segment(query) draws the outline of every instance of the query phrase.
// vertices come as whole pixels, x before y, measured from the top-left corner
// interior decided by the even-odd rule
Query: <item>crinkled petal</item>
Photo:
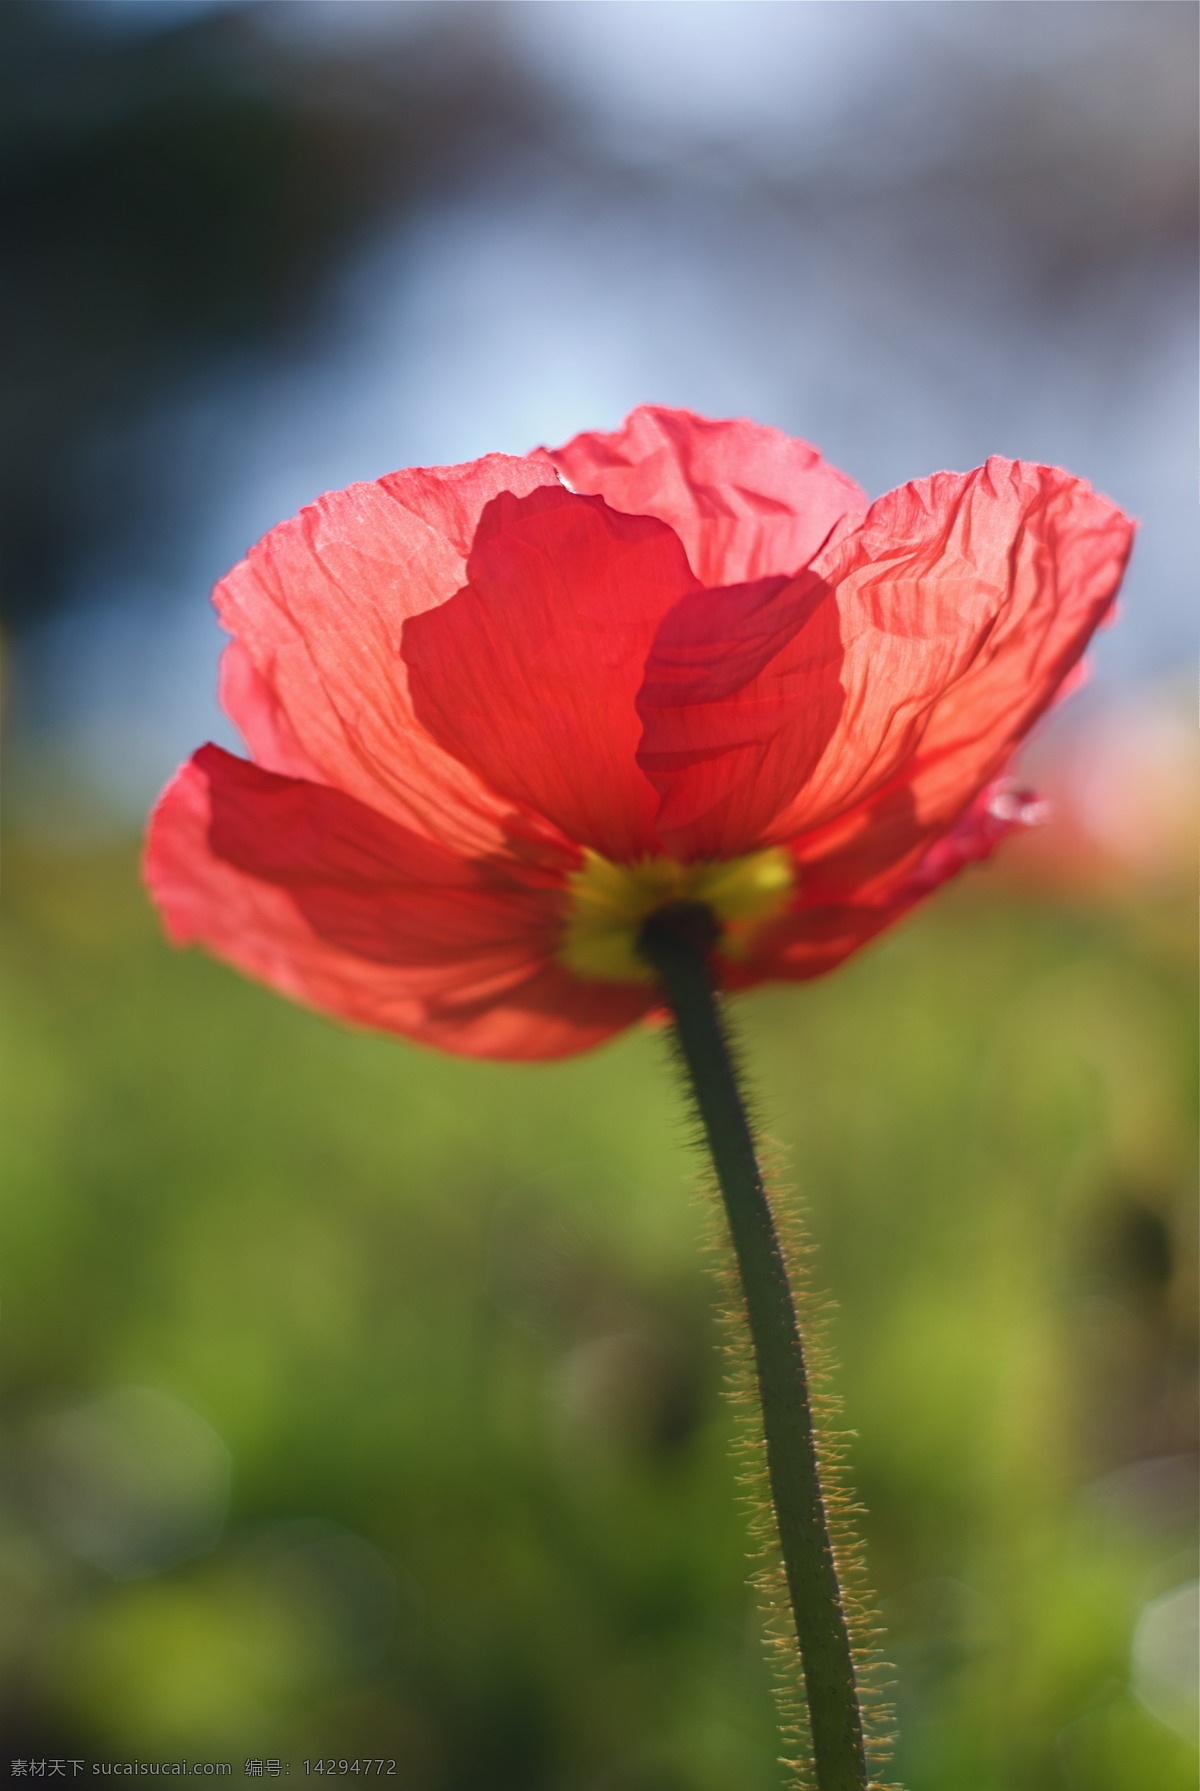
[[[994,459],[970,475],[940,474],[893,491],[874,505],[862,526],[817,556],[807,573],[770,601],[781,617],[782,645],[767,662],[752,652],[747,682],[724,698],[730,770],[722,770],[722,751],[694,764],[669,762],[688,721],[672,711],[692,695],[682,684],[673,695],[659,678],[640,750],[664,797],[659,828],[677,852],[695,851],[713,832],[711,805],[750,763],[742,742],[770,747],[755,775],[765,789],[786,794],[754,844],[776,844],[834,824],[897,783],[910,789],[917,826],[948,828],[1054,698],[1112,601],[1128,554],[1132,526],[1113,505],[1061,470]],[[837,675],[845,699],[816,764],[786,796],[787,779],[811,752],[815,729],[809,701],[831,711],[831,661],[824,652],[810,668],[821,585],[834,592],[842,650]],[[717,630],[710,653],[710,676],[728,683],[720,662],[740,663],[730,637]],[[741,625],[750,640],[763,634],[752,606]],[[663,637],[686,624],[686,605],[664,623]],[[703,688],[701,651],[689,667],[695,688]],[[789,606],[799,622],[793,635],[786,632]]]
[[[621,514],[596,497],[577,496],[555,486],[522,497],[500,496],[484,513],[471,551],[467,584],[452,600],[408,622],[403,648],[417,718],[432,736],[490,788],[548,818],[569,837],[618,862],[657,851],[655,791],[636,762],[640,725],[635,703],[650,645],[663,614],[696,582],[673,530],[654,518]]]
[[[770,831],[773,841],[820,827],[901,776],[911,789],[918,822],[948,828],[1011,756],[1015,746],[1056,696],[1113,602],[1132,543],[1132,524],[1114,505],[1062,470],[995,458],[967,475],[943,473],[902,487],[879,500],[860,529],[816,561],[812,570],[835,588],[841,620],[846,707],[821,763]]]
[[[1116,596],[1133,543],[1134,525],[1116,506],[1061,470],[993,460],[986,467],[1016,525],[1009,549],[1011,569],[1008,600],[963,677],[955,682],[933,707],[910,777],[916,813],[923,824],[940,831],[954,822],[973,793],[998,772],[1040,716],[1085,678],[1080,659],[1094,630],[1112,619]]]
[[[914,827],[911,795],[899,791],[883,811],[864,816],[849,838],[826,839],[823,849],[811,840],[797,843],[797,898],[791,911],[756,936],[753,953],[726,979],[731,987],[742,987],[765,980],[806,980],[832,969],[968,865],[988,859],[1005,836],[1042,819],[1042,804],[1007,777],[985,786],[949,833]]]
[[[198,943],[280,992],[330,1014],[469,1055],[536,1059],[588,1049],[632,1022],[649,1006],[645,992],[579,983],[552,961],[561,928],[562,893],[544,878],[525,888],[511,867],[476,867],[331,789],[274,776],[209,746],[178,772],[154,811],[145,859],[146,880],[175,944]]]
[[[681,859],[734,857],[754,849],[815,768],[836,728],[845,700],[839,672],[843,658],[836,601],[827,584],[805,572],[792,581],[774,577],[745,585],[700,591],[683,599],[665,617],[651,650],[637,707],[644,723],[638,761],[661,795],[658,830],[669,851]]]
[[[712,421],[683,410],[644,405],[634,410],[617,432],[584,432],[549,455],[574,490],[602,495],[616,510],[661,518],[675,530],[701,583],[710,586],[741,584],[776,575],[792,576],[811,560],[837,524],[863,517],[869,501],[854,481],[826,463],[814,448],[777,430],[745,419]]]
[[[549,458],[537,454],[523,458],[494,455],[463,466],[410,470],[329,494],[270,532],[216,588],[214,597],[222,622],[237,638],[259,681],[254,691],[238,658],[226,677],[237,720],[263,762],[281,771],[309,763],[321,780],[346,790],[385,815],[463,851],[487,852],[498,847],[510,805],[427,737],[413,716],[399,644],[406,619],[447,601],[463,582],[471,543],[482,509],[500,492],[524,493],[559,482]]]
[[[219,696],[222,707],[238,728],[256,764],[281,775],[321,781],[320,771],[302,747],[274,689],[260,672],[242,642],[236,638],[228,643],[221,657],[219,680]]]
[[[791,843],[802,902],[817,908],[849,903],[887,909],[904,891],[906,900],[932,889],[968,863],[987,856],[1014,829],[1036,824],[1043,817],[1044,806],[1008,776],[989,781],[949,829],[920,821],[912,789],[903,783],[895,785],[828,828]]]

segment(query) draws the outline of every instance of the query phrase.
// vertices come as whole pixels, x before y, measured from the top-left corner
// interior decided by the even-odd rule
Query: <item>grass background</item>
[[[0,1510],[0,1660],[4,1757],[247,1759],[389,1756],[406,1791],[766,1791],[780,1784],[770,1687],[747,1578],[697,1167],[661,1037],[642,1030],[587,1058],[537,1068],[466,1063],[336,1027],[161,941],[128,850],[67,854],[18,840],[10,848],[4,927],[5,1130],[0,1236],[5,1472]],[[837,1297],[831,1333],[899,1711],[897,1775],[911,1791],[1192,1791],[1196,1751],[1131,1690],[1131,1648],[1139,1613],[1196,1573],[1189,1508],[1195,1253],[1189,1192],[1194,1147],[1190,943],[1171,899],[1085,903],[1009,886],[976,875],[827,981],[745,997],[736,1010],[751,1076],[818,1245],[816,1282]]]

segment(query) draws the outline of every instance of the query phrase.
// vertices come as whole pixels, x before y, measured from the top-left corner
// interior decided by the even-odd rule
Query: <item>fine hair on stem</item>
[[[863,1581],[862,1557],[852,1521],[855,1510],[844,1479],[845,1439],[834,1431],[828,1352],[823,1341],[805,1346],[805,1332],[820,1334],[824,1315],[808,1289],[808,1242],[795,1207],[780,1228],[768,1190],[709,958],[717,932],[713,916],[697,903],[659,909],[643,926],[640,949],[659,974],[673,1019],[672,1039],[723,1203],[725,1335],[734,1370],[731,1389],[739,1418],[741,1475],[758,1567],[755,1577],[780,1678],[780,1705],[794,1783],[821,1791],[869,1791],[886,1745],[884,1713],[873,1690],[875,1630]]]

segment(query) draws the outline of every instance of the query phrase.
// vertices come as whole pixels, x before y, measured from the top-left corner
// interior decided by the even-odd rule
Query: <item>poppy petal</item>
[[[617,432],[583,432],[549,455],[574,490],[601,495],[618,511],[659,517],[675,530],[701,583],[709,587],[743,584],[771,575],[792,576],[811,560],[836,525],[849,518],[856,522],[868,511],[868,497],[852,479],[826,463],[814,448],[773,428],[745,420],[713,421],[685,411],[644,405],[634,410]]]
[[[521,887],[511,868],[477,867],[387,821],[336,790],[271,775],[210,745],[183,767],[161,798],[150,826],[145,877],[175,944],[197,943],[288,996],[351,1021],[472,1055],[544,1059],[585,1049],[627,1026],[650,1004],[644,991],[579,984],[545,956],[558,944],[562,891]]]
[[[897,795],[891,817],[876,812],[863,819],[854,839],[797,865],[797,885],[802,894],[793,911],[763,929],[755,939],[753,954],[727,979],[730,987],[743,987],[762,980],[806,980],[832,969],[968,865],[988,859],[1005,836],[1040,819],[1041,804],[1004,777],[985,787],[949,832],[927,831],[914,846],[912,829],[904,827],[902,815],[912,815],[912,798],[906,791]],[[877,828],[891,832],[896,855],[885,873],[865,863],[878,856],[873,834]]]
[[[665,617],[653,644],[637,706],[644,725],[638,760],[662,797],[657,827],[670,852],[682,860],[735,857],[754,849],[818,763],[839,721],[845,698],[840,678],[842,652],[836,599],[826,583],[806,572],[795,579],[770,578],[744,585],[700,591],[681,600]]]
[[[653,1013],[658,999],[653,989],[581,980],[550,963],[496,1001],[489,998],[445,997],[428,1002],[420,1038],[424,1042],[476,1056],[526,1060],[558,1058],[591,1048]]]
[[[1054,699],[1112,604],[1130,548],[1133,526],[1114,505],[1062,470],[995,458],[966,476],[944,473],[904,486],[877,501],[861,528],[817,560],[813,569],[836,589],[845,655],[841,674],[847,700],[837,729],[816,771],[775,823],[770,837],[795,836],[849,810],[899,776],[909,784],[919,825],[947,827],[1008,760],[1016,744]]]
[[[244,669],[235,657],[227,684],[256,754],[261,744],[275,769],[312,765],[322,780],[343,788],[383,814],[463,851],[494,851],[503,838],[508,805],[429,739],[414,720],[400,648],[401,630],[408,617],[445,602],[462,583],[474,530],[484,506],[501,491],[527,492],[559,481],[548,458],[493,455],[465,466],[410,470],[328,494],[269,533],[217,587],[213,597],[221,617],[272,697],[274,715],[246,687]]]
[[[998,772],[1040,716],[1085,678],[1081,657],[1094,630],[1109,619],[1133,542],[1134,524],[1109,501],[1058,469],[1032,467],[990,460],[983,474],[992,476],[1003,506],[1018,524],[1011,546],[1010,598],[965,674],[942,695],[932,709],[910,777],[916,812],[923,826],[939,832],[953,822],[973,793]]]
[[[650,661],[641,756],[664,795],[660,827],[678,852],[705,848],[738,775],[756,764],[744,745],[770,746],[754,776],[782,801],[754,844],[780,844],[836,821],[854,822],[863,804],[898,780],[912,791],[915,838],[927,827],[949,825],[1009,757],[1016,743],[1054,698],[1111,603],[1128,553],[1132,527],[1114,506],[1062,471],[994,459],[968,475],[942,474],[903,487],[876,502],[863,525],[820,554],[806,574],[768,600],[779,618],[782,643],[765,665],[766,632],[754,607],[727,606],[709,644],[691,652],[688,682],[671,689],[666,648]],[[737,667],[752,672],[740,689],[727,691],[709,755],[693,764],[671,757],[697,728],[674,709],[705,693],[705,652],[709,676],[722,691]],[[832,662],[814,627],[822,612],[817,592],[822,585],[834,592],[842,650],[836,677],[845,696],[816,766],[787,792],[793,767],[803,766],[833,709]],[[665,622],[661,638],[686,627],[687,604]],[[739,630],[753,650],[739,657],[734,640]],[[881,832],[877,843],[889,863],[893,847]],[[724,755],[742,762],[726,770]]]
[[[657,518],[623,515],[601,500],[547,487],[522,498],[502,495],[483,514],[471,552],[466,586],[449,602],[408,622],[402,644],[416,715],[429,734],[491,788],[547,817],[569,837],[615,861],[629,861],[659,849],[655,831],[656,793],[636,762],[640,725],[635,703],[650,645],[663,614],[696,583],[677,536]]]
[[[221,657],[219,677],[219,698],[223,709],[238,728],[255,763],[268,770],[284,775],[320,782],[320,773],[301,745],[274,689],[262,675],[242,642],[235,638],[226,645]]]

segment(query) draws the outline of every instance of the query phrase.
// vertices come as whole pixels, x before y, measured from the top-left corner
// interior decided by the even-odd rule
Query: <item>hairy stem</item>
[[[708,960],[717,929],[710,912],[700,904],[678,903],[657,911],[644,925],[639,947],[660,978],[674,1018],[676,1035],[723,1197],[747,1311],[766,1446],[768,1476],[801,1659],[817,1791],[866,1791],[868,1774],[851,1644],[823,1497],[804,1351],[787,1271],[724,1029]]]

